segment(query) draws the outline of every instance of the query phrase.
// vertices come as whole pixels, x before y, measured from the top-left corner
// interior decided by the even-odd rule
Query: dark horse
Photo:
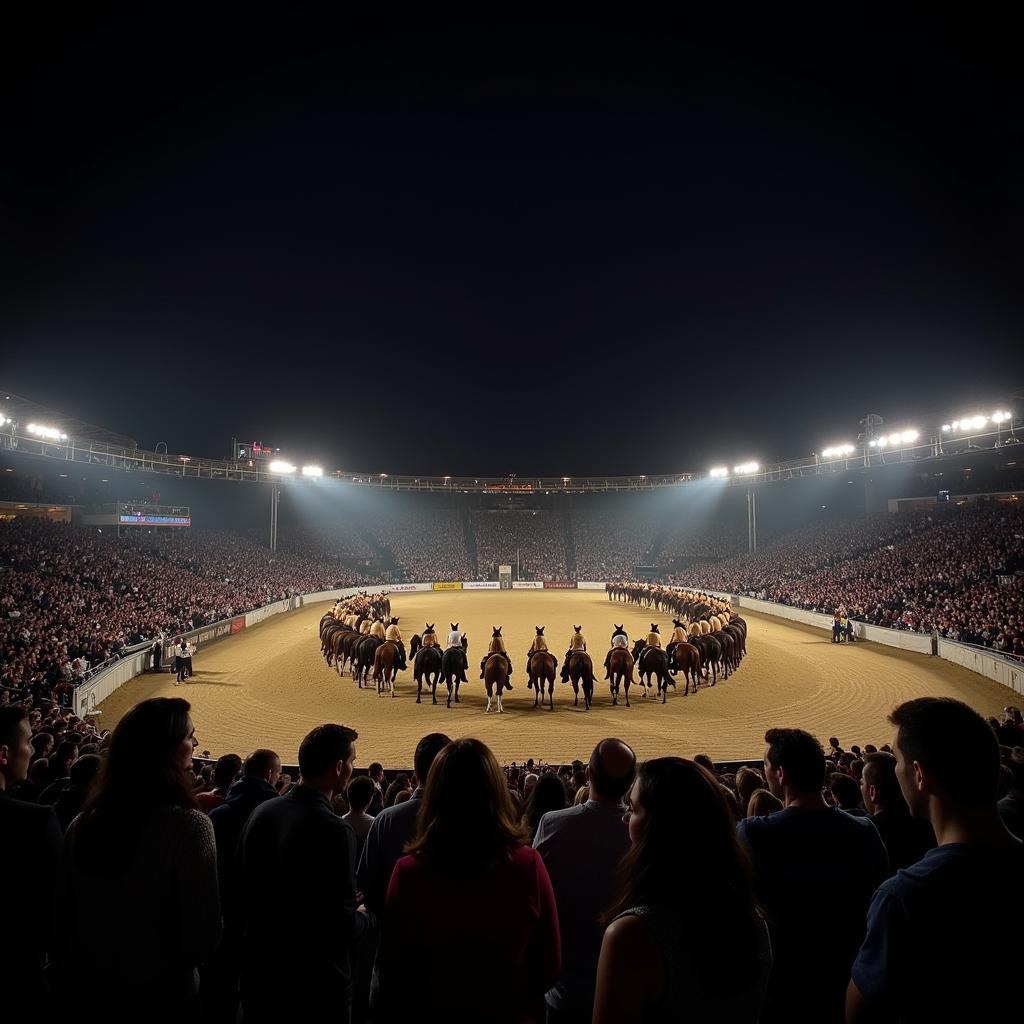
[[[542,700],[545,682],[547,684],[547,689],[549,709],[553,711],[553,696],[554,684],[557,672],[557,661],[554,655],[547,651],[537,651],[530,658],[527,665],[529,681],[528,688],[535,687],[535,708],[539,706],[539,702]]]
[[[374,657],[378,647],[384,642],[378,638],[370,635],[364,635],[353,646],[352,653],[353,677],[357,682],[359,689],[368,686],[369,674],[374,665]]]
[[[640,682],[645,688],[644,695],[646,699],[646,689],[650,684],[650,679],[652,675],[657,677],[658,692],[661,696],[663,705],[667,699],[667,690],[672,681],[669,671],[667,655],[663,649],[656,647],[646,647],[643,639],[638,639],[634,647],[633,655],[637,668],[637,672]]]
[[[451,707],[454,691],[454,699],[456,703],[460,703],[459,692],[459,684],[467,682],[468,659],[467,655],[468,647],[468,638],[464,632],[461,639],[461,647],[450,647],[445,650],[442,657],[441,677],[448,690],[447,707]]]
[[[414,679],[417,689],[416,703],[421,703],[421,693],[424,682],[431,690],[433,697],[433,703],[437,705],[436,692],[437,686],[442,674],[442,654],[439,648],[434,646],[418,646],[415,654],[413,665]],[[414,651],[411,645],[410,652]]]
[[[568,659],[568,665],[569,677],[575,693],[574,706],[578,706],[579,693],[580,687],[582,687],[585,705],[585,710],[590,710],[593,699],[595,678],[592,659],[586,651],[573,651]]]
[[[625,703],[627,707],[631,706],[629,699],[629,689],[633,682],[634,660],[627,648],[613,648],[609,655],[609,664],[610,686],[613,706],[617,706],[620,685],[624,684]]]

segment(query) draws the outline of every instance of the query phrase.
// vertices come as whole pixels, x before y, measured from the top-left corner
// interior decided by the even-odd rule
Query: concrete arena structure
[[[951,696],[965,701],[985,715],[997,715],[1007,701],[1006,688],[948,662],[867,643],[835,647],[820,630],[749,613],[748,656],[734,677],[689,697],[670,691],[667,704],[641,700],[639,688],[631,690],[632,707],[611,706],[607,682],[600,683],[591,712],[572,706],[572,687],[556,683],[554,712],[533,708],[533,692],[526,688],[525,655],[537,626],[544,625],[549,644],[562,658],[573,624],[581,624],[596,662],[602,664],[614,623],[623,623],[633,640],[657,620],[665,637],[671,618],[608,600],[604,592],[570,591],[485,591],[396,594],[392,600],[406,640],[430,621],[442,633],[456,620],[469,636],[471,671],[459,706],[416,704],[411,671],[400,674],[395,698],[382,697],[327,668],[319,652],[318,623],[328,604],[316,604],[274,618],[198,652],[193,683],[175,687],[173,676],[146,674],[129,682],[101,705],[103,726],[110,728],[138,701],[152,696],[180,696],[190,700],[200,751],[245,753],[263,745],[277,750],[286,763],[295,763],[299,741],[310,728],[325,721],[341,722],[359,730],[357,764],[379,760],[389,767],[410,767],[416,739],[429,731],[482,738],[503,761],[541,758],[555,763],[586,756],[598,739],[613,734],[631,743],[642,758],[671,754],[691,756],[704,750],[717,760],[759,757],[767,726],[798,726],[816,733],[822,741],[836,734],[845,745],[890,742],[889,710],[902,701],[924,695]],[[493,625],[500,625],[515,666],[513,692],[505,694],[505,714],[484,714],[486,698],[477,670]]]

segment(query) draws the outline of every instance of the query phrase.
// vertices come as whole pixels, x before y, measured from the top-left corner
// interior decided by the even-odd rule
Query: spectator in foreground
[[[546,994],[548,1024],[585,1024],[591,1020],[598,958],[603,931],[598,918],[614,899],[617,867],[629,848],[629,834],[622,818],[622,801],[635,776],[636,758],[631,748],[619,739],[609,738],[599,742],[592,753],[587,771],[586,800],[567,810],[551,811],[541,818],[532,845],[542,855],[557,901],[562,954],[562,977]]]
[[[823,797],[825,758],[818,740],[800,729],[771,729],[766,733],[765,776],[771,792],[784,801],[784,809],[764,817],[747,818],[739,824],[739,835],[751,851],[757,896],[768,915],[774,961],[763,1020],[767,1022],[817,1021],[842,1022],[845,988],[851,965],[864,933],[865,916],[873,891],[889,875],[885,847],[871,822],[829,806]],[[829,940],[821,941],[822,912],[829,914]]]
[[[632,846],[621,865],[618,895],[604,917],[608,924],[601,947],[593,1016],[594,1024],[679,1020],[757,1022],[760,1015],[772,961],[767,928],[756,907],[749,861],[736,836],[734,818],[716,778],[700,765],[682,758],[665,757],[642,763],[625,803]]]
[[[889,753],[879,752],[866,755],[865,768],[862,780],[862,790],[865,806],[886,847],[891,873],[916,863],[936,845],[933,830],[928,820],[912,816],[902,794],[896,772],[896,758]]]
[[[882,884],[871,903],[865,939],[855,963],[847,995],[847,1021],[853,1024],[875,1021],[1010,1020],[1020,1016],[1020,993],[1011,980],[1019,975],[1020,923],[1024,916],[1024,844],[1006,829],[995,806],[1000,763],[998,741],[988,724],[968,706],[950,698],[922,698],[899,705],[889,717],[897,732],[894,745],[898,782],[913,815],[930,820],[939,845],[918,862]]]
[[[300,783],[283,796],[263,802],[251,814],[242,833],[239,847],[243,943],[240,995],[245,1022],[275,1022],[319,1016],[325,1007],[332,1007],[342,1020],[348,1020],[352,998],[350,955],[353,946],[372,926],[372,917],[357,906],[355,882],[355,839],[351,829],[334,814],[330,800],[347,786],[356,754],[357,732],[340,724],[324,724],[313,729],[303,740],[299,750]],[[298,941],[300,953],[284,969],[271,958],[283,942]]]
[[[870,813],[862,804],[861,788],[856,779],[841,772],[832,772],[829,779],[829,790],[836,806],[847,813],[859,817],[867,817]]]
[[[104,977],[104,1016],[110,1019],[178,1020],[199,1016],[198,965],[212,957],[222,934],[213,827],[208,817],[196,806],[188,776],[196,739],[186,700],[156,697],[138,704],[119,721],[91,796],[65,836],[56,900],[57,978],[62,1016],[79,1006],[81,977]]]
[[[66,832],[72,821],[81,811],[92,790],[102,764],[102,758],[96,754],[84,754],[75,761],[70,770],[69,785],[62,790],[53,804],[62,832]]]
[[[207,792],[198,794],[197,801],[201,809],[209,813],[215,808],[223,804],[230,788],[238,777],[242,769],[242,758],[237,754],[229,753],[219,757],[215,763],[213,776],[214,788]]]
[[[756,817],[768,815],[783,809],[783,802],[768,790],[764,789],[757,789],[751,795],[745,817]]]
[[[565,786],[560,776],[553,772],[546,772],[532,791],[526,805],[523,817],[531,839],[535,836],[539,823],[548,812],[564,810],[569,802]]]
[[[387,893],[378,968],[380,972],[380,998],[374,1020],[401,1022],[417,1019],[500,1024],[540,1024],[544,1019],[544,994],[560,974],[560,948],[557,910],[549,878],[540,855],[526,844],[526,831],[516,818],[503,773],[490,750],[480,741],[466,738],[450,743],[438,754],[430,773],[417,822],[417,835],[393,870]],[[460,951],[455,969],[438,971],[431,957],[404,955],[406,951],[432,948]]]
[[[1018,746],[1012,750],[1007,763],[1012,775],[1013,781],[1009,792],[998,803],[998,811],[1008,830],[1018,838],[1024,839],[1024,747]]]
[[[350,782],[347,791],[349,811],[341,817],[355,833],[357,844],[357,855],[361,855],[362,849],[367,835],[375,819],[366,810],[372,799],[375,789],[372,781],[368,776],[362,775],[355,778]]]
[[[6,882],[3,904],[3,914],[8,931],[0,964],[0,989],[5,1018],[15,1019],[32,1004],[38,1013],[39,1001],[45,1002],[45,984],[43,978],[43,957],[49,936],[51,900],[61,845],[61,830],[52,808],[24,802],[9,796],[11,788],[25,779],[33,751],[28,711],[20,706],[6,705],[0,708],[0,837],[0,875]],[[19,1005],[20,993],[26,996],[24,1003]]]

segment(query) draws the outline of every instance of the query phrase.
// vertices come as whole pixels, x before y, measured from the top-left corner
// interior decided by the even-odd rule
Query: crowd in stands
[[[409,510],[401,511],[392,509],[374,517],[372,528],[382,545],[390,551],[395,562],[401,566],[409,581],[455,581],[473,579],[473,574],[466,548],[462,517],[458,512],[449,510]]]
[[[686,571],[688,585],[729,591],[830,614],[843,605],[852,618],[881,626],[927,633],[936,630],[943,637],[1024,656],[1024,575],[1011,575],[1024,569],[1024,511],[1014,505],[906,512],[837,524],[820,525],[782,536],[753,554]]]
[[[319,725],[301,742],[295,779],[271,749],[223,756],[204,768],[192,759],[199,742],[186,700],[157,698],[138,703],[110,734],[52,704],[0,707],[0,866],[8,928],[0,971],[0,1000],[10,1018],[63,1019],[81,1005],[83,978],[107,1020],[280,1021],[331,1012],[342,1021],[646,1022],[685,1019],[743,1021],[1005,1020],[1019,1014],[1017,931],[1024,907],[1024,719],[1015,707],[989,722],[957,700],[922,697],[892,710],[893,747],[823,745],[803,729],[769,728],[762,763],[725,772],[706,757],[660,757],[640,764],[622,739],[602,739],[585,763],[500,765],[482,741],[428,734],[415,746],[412,771],[387,778],[379,763],[356,775],[358,733],[342,725]]]
[[[279,549],[313,561],[329,561],[349,564],[355,560],[365,564],[375,559],[376,553],[363,536],[355,523],[340,517],[329,526],[299,526],[291,525],[279,529]]]
[[[518,511],[471,512],[471,524],[476,540],[478,569],[483,578],[496,578],[497,566],[507,564],[516,567],[518,561],[523,579],[568,579],[563,521],[560,513],[548,511]]]
[[[637,565],[648,564],[655,533],[654,524],[649,520],[621,513],[607,512],[586,512],[572,516],[577,579],[595,581],[632,579]]]
[[[696,520],[682,516],[669,524],[662,538],[659,556],[661,563],[668,564],[679,558],[688,558],[717,561],[748,551],[748,537],[746,527],[737,526],[705,520]]]

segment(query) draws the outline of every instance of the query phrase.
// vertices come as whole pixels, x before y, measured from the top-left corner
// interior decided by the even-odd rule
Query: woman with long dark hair
[[[632,845],[621,864],[619,897],[605,915],[607,926],[600,954],[593,1022],[599,1024],[692,1020],[756,1022],[759,1018],[771,963],[767,928],[755,905],[749,861],[736,836],[734,819],[717,780],[704,768],[690,760],[668,757],[645,762],[626,798],[626,814]]]
[[[524,819],[531,839],[535,834],[541,818],[549,811],[565,809],[569,804],[565,785],[560,776],[552,772],[546,772],[540,778],[532,790],[526,804]]]
[[[418,817],[416,836],[394,868],[386,897],[380,955],[380,1002],[374,1019],[393,1021],[432,1020],[527,1024],[544,1021],[544,992],[556,982],[560,971],[560,940],[554,895],[542,859],[527,843],[526,829],[519,823],[501,770],[491,751],[477,739],[460,739],[444,747],[432,764]]]
[[[215,952],[221,931],[214,834],[210,818],[197,808],[188,774],[197,740],[185,699],[157,698],[139,703],[127,713],[114,730],[109,749],[87,802],[66,833],[56,903],[58,939],[57,983],[62,1002],[77,1003],[83,976],[104,978],[104,1014],[113,1019],[168,1020],[199,1012],[197,967]]]

